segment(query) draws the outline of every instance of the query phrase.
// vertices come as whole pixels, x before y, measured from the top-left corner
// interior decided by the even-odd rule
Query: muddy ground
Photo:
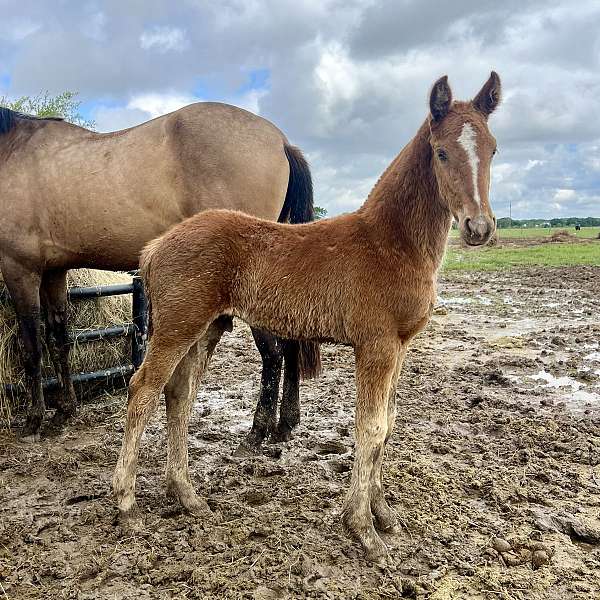
[[[247,330],[240,324],[224,338],[198,399],[191,426],[191,462],[195,484],[215,513],[208,522],[183,514],[164,494],[163,473],[165,463],[164,406],[152,422],[145,437],[138,480],[138,498],[145,526],[136,534],[120,529],[109,485],[122,435],[125,397],[116,395],[85,406],[71,428],[34,446],[20,444],[8,433],[0,438],[0,598],[250,598],[254,599],[297,598],[561,599],[592,599],[600,595],[600,267],[453,274],[440,280],[441,302],[431,323],[410,352],[398,392],[399,417],[385,464],[386,492],[402,523],[397,533],[385,536],[391,556],[388,569],[366,564],[358,547],[345,536],[340,524],[340,509],[352,465],[354,384],[352,350],[331,346],[323,347],[324,375],[302,386],[302,422],[292,443],[268,447],[265,456],[234,460],[232,453],[248,429],[259,386],[259,360]]]

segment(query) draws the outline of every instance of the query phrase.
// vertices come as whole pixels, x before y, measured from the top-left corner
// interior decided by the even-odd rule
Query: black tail
[[[281,222],[287,222],[296,224],[309,222],[314,220],[313,190],[312,179],[309,166],[300,149],[285,143],[284,150],[289,163],[290,171],[288,186],[284,203],[278,221]]]
[[[284,203],[278,221],[295,224],[306,223],[314,220],[313,188],[310,168],[300,149],[285,143],[284,150],[289,163],[290,171],[288,186]],[[297,363],[300,376],[304,379],[316,378],[320,373],[322,368],[320,354],[319,344],[311,341],[302,341],[295,345],[298,352],[298,358]]]

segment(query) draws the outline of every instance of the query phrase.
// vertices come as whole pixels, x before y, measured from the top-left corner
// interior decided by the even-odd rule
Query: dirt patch
[[[247,329],[240,325],[222,341],[200,394],[191,425],[190,454],[194,483],[214,512],[205,522],[185,514],[165,496],[163,481],[165,458],[164,407],[151,423],[144,438],[137,490],[144,523],[137,532],[123,531],[118,524],[109,486],[122,435],[124,398],[116,396],[85,407],[69,430],[36,446],[21,445],[9,434],[0,437],[0,582],[8,598],[136,598],[376,598],[589,600],[600,590],[600,323],[600,268],[582,267],[484,273],[456,273],[440,281],[440,309],[409,354],[398,392],[399,416],[384,467],[387,497],[400,516],[400,531],[385,538],[390,551],[390,566],[384,570],[366,563],[359,548],[345,536],[340,524],[340,510],[352,466],[354,384],[352,351],[344,347],[323,347],[324,376],[302,386],[302,423],[289,445],[269,446],[263,457],[232,459],[232,453],[249,426],[259,384],[259,359]]]

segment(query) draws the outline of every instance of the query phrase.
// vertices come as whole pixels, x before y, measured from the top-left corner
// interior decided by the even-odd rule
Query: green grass
[[[538,228],[512,228],[498,229],[499,239],[531,239],[548,237],[553,233],[560,230],[567,230],[578,238],[584,238],[588,239],[597,238],[600,233],[600,227],[583,227],[580,231],[576,231],[574,227]],[[451,237],[456,238],[459,233],[457,229],[451,229]]]
[[[500,247],[465,249],[449,248],[446,255],[443,266],[443,271],[464,270],[500,270],[513,267],[538,266],[562,266],[591,265],[600,266],[600,243],[593,242],[589,243],[549,243],[536,246],[520,247]]]

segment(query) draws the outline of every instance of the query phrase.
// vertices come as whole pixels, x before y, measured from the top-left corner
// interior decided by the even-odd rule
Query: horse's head
[[[433,166],[441,196],[458,223],[462,238],[468,245],[481,245],[486,243],[495,231],[496,221],[492,211],[489,198],[491,160],[496,151],[496,141],[488,128],[487,119],[500,102],[501,88],[499,75],[492,71],[490,78],[471,102],[452,102],[452,93],[445,75],[434,84],[430,98],[430,141],[433,152]]]

